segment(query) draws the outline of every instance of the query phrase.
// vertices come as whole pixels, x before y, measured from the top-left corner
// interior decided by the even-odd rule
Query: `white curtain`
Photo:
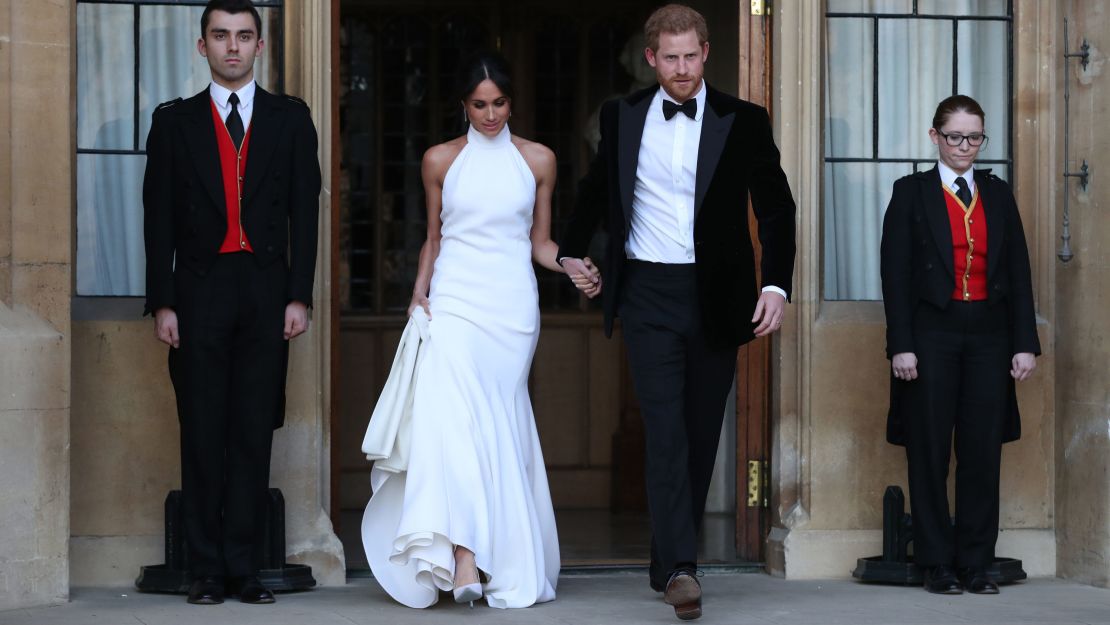
[[[207,63],[196,51],[202,6],[141,6],[138,18],[139,42],[136,51],[134,6],[80,2],[77,8],[77,147],[77,294],[84,296],[142,296],[145,291],[145,263],[141,190],[145,161],[145,141],[153,110],[159,102],[192,95],[205,88],[210,79]],[[255,65],[258,83],[269,88],[281,35],[276,38]],[[277,14],[273,9],[262,9],[264,37]],[[138,61],[138,111],[136,115],[136,57]]]
[[[825,82],[825,154],[827,158],[894,159],[898,162],[826,162],[824,170],[824,298],[831,300],[880,300],[879,254],[882,220],[894,180],[913,171],[913,160],[935,161],[936,151],[927,134],[937,103],[953,93],[953,28],[956,28],[958,91],[977,99],[987,112],[986,132],[991,138],[979,159],[1005,159],[1009,137],[1008,23],[1004,21],[958,21],[921,18],[879,19],[877,34],[872,17],[826,19]],[[1006,15],[1006,0],[918,0],[920,15]],[[828,0],[827,11],[850,13],[910,13],[910,0]],[[995,165],[994,170],[1005,179],[1009,173]],[[873,109],[877,87],[878,112]],[[932,168],[930,161],[919,168]]]

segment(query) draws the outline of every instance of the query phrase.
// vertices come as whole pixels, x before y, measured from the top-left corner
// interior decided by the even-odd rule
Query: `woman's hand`
[[[917,367],[917,359],[915,353],[911,352],[902,352],[894,355],[891,362],[892,371],[894,376],[899,379],[906,381],[910,381],[918,378]]]
[[[1022,381],[1030,377],[1036,367],[1035,355],[1027,352],[1015,354],[1012,359],[1010,375],[1017,381]]]
[[[426,295],[418,294],[414,294],[407,311],[407,317],[411,317],[412,313],[418,306],[422,308],[429,320],[431,318],[430,307],[430,303]]]
[[[600,275],[600,271],[588,256],[581,260],[582,267],[578,272],[572,273],[574,265],[568,262],[564,261],[564,265],[571,265],[571,267],[567,267],[568,275],[578,290],[591,299],[600,294],[602,286],[602,281]],[[580,272],[583,267],[586,273]]]

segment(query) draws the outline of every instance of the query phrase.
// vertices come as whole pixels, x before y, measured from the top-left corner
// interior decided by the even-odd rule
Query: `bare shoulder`
[[[549,148],[541,143],[530,141],[514,135],[512,138],[514,144],[520,152],[529,166],[534,172],[543,173],[549,172],[553,173],[555,169],[556,159],[554,152]]]
[[[461,137],[435,145],[427,149],[423,157],[422,166],[426,173],[432,173],[436,179],[442,179],[453,162],[465,145],[465,137]]]

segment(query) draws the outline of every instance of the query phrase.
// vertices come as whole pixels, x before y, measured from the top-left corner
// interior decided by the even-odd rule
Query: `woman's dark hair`
[[[977,101],[970,97],[965,95],[953,95],[943,100],[939,103],[933,118],[933,128],[940,130],[944,124],[946,124],[952,114],[959,112],[963,112],[978,116],[985,125],[985,113]]]
[[[456,92],[460,101],[465,101],[481,82],[487,79],[491,80],[500,90],[503,95],[511,99],[513,95],[511,74],[506,59],[496,52],[490,51],[483,51],[473,56],[461,65],[456,88]]]

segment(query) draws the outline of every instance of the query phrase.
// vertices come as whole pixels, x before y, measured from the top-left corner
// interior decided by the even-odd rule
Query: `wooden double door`
[[[419,167],[426,147],[461,134],[464,122],[453,79],[465,55],[480,48],[499,48],[514,69],[513,132],[551,147],[556,153],[559,180],[553,200],[553,235],[560,233],[572,207],[576,183],[587,169],[597,138],[596,113],[602,102],[650,83],[654,76],[643,60],[642,25],[650,9],[632,0],[597,0],[593,2],[340,0],[340,50],[335,63],[339,106],[338,256],[333,277],[339,317],[336,351],[337,398],[333,423],[333,516],[349,553],[358,554],[357,521],[368,497],[368,464],[357,448],[397,347],[427,225]],[[528,381],[564,545],[578,544],[598,557],[570,553],[568,564],[622,562],[646,558],[640,535],[621,528],[644,526],[643,443],[638,407],[630,387],[619,328],[612,340],[603,337],[599,305],[579,296],[562,276],[537,268],[543,329]],[[757,344],[740,350],[735,423],[721,459],[729,496],[717,496],[716,509],[725,519],[728,546],[713,559],[760,562],[767,525],[764,507],[748,507],[748,460],[767,460],[767,345]],[[765,24],[738,4],[705,1],[699,6],[722,41],[713,40],[707,81],[757,101],[765,92]],[[594,549],[590,537],[573,535],[596,530],[599,522],[609,528],[610,549]],[[738,35],[731,23],[757,35]]]

